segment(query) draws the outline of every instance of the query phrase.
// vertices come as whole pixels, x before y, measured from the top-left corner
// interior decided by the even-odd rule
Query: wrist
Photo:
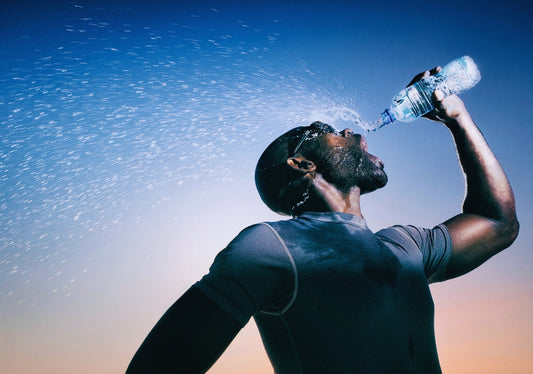
[[[464,111],[455,116],[445,118],[442,122],[451,130],[465,127],[470,125],[474,123],[471,117],[467,111]]]

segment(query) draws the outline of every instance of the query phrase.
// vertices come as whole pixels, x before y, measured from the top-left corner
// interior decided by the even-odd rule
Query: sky
[[[533,6],[527,1],[462,1],[434,2],[412,1],[212,1],[177,2],[167,1],[25,1],[4,5],[0,37],[0,370],[7,373],[121,373],[157,319],[182,293],[205,274],[217,253],[242,229],[257,222],[281,219],[262,204],[252,182],[255,163],[265,147],[278,135],[291,128],[320,120],[361,132],[357,122],[373,122],[415,74],[467,54],[473,58],[481,72],[481,82],[461,96],[505,170],[515,193],[521,232],[513,245],[473,272],[459,278],[431,286],[436,308],[435,329],[443,373],[530,373],[533,369],[533,257],[528,244],[532,241],[531,151],[532,23]],[[369,151],[383,159],[390,184],[362,198],[362,211],[372,231],[397,223],[433,227],[460,212],[465,187],[450,134],[444,126],[421,119],[408,123],[395,123],[367,136]],[[260,374],[273,373],[252,320],[208,373],[217,374],[240,373]]]

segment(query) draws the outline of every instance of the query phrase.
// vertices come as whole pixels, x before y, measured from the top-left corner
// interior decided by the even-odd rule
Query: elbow
[[[498,223],[496,232],[500,240],[501,245],[502,243],[501,249],[505,249],[512,245],[518,236],[520,228],[520,225],[516,213],[516,208],[515,204],[514,199],[512,199],[506,203],[508,204],[502,204],[502,209],[499,215],[497,215],[496,222]]]
[[[507,247],[511,246],[518,236],[519,231],[520,229],[520,225],[516,215],[512,215],[512,217],[504,221],[501,225],[501,229],[500,233],[503,244],[504,242],[503,248],[507,248]]]
[[[503,220],[504,230],[506,234],[507,242],[507,247],[511,245],[515,241],[519,234],[520,226],[516,213],[516,207],[514,197],[512,197],[511,202],[507,206],[507,214],[504,214],[505,219]]]
[[[520,229],[520,225],[518,220],[516,216],[515,216],[512,223],[511,244],[514,242],[518,235]]]

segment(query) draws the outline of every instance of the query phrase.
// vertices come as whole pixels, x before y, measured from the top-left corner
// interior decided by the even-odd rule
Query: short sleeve
[[[412,226],[394,226],[387,230],[389,238],[392,236],[402,248],[409,248],[414,246],[421,252],[424,270],[429,283],[442,281],[447,279],[446,272],[447,267],[452,251],[452,244],[450,234],[446,226],[442,224],[431,229]],[[391,231],[396,233],[398,235],[391,235]]]
[[[260,310],[271,307],[287,298],[294,286],[292,268],[288,256],[279,240],[268,226],[259,224],[245,229],[222,251],[218,254],[209,270],[208,274],[194,285],[244,326],[253,314]]]

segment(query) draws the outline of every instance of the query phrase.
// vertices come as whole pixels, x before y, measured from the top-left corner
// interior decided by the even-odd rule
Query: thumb
[[[439,90],[435,90],[434,95],[434,96],[437,102],[438,101],[442,101],[445,97],[444,93],[443,92]]]

